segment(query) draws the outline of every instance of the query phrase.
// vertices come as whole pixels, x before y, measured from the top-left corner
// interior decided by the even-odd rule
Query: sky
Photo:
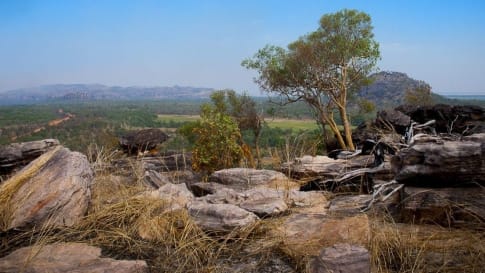
[[[318,0],[160,0],[156,1],[140,0],[74,0],[60,1],[0,0],[0,91],[56,83],[93,83],[122,86],[189,86],[221,89],[228,88],[256,95],[261,94],[253,79],[257,74],[240,66],[242,60],[253,56],[258,50],[268,44],[284,47],[301,36],[317,29],[320,16],[346,8],[364,11],[371,16],[376,40],[380,44],[381,58],[378,64],[378,70],[403,72],[416,79],[428,82],[437,94],[474,94],[485,95],[485,0],[391,0]]]

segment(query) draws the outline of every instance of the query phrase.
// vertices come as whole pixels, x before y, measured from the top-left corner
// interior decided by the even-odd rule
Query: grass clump
[[[436,225],[425,225],[403,224],[394,223],[390,221],[375,218],[372,222],[372,234],[369,248],[371,252],[371,256],[373,267],[373,272],[380,273],[402,272],[406,273],[417,272],[438,272],[442,273],[465,272],[477,273],[482,272],[485,265],[485,233],[476,230],[444,228]]]

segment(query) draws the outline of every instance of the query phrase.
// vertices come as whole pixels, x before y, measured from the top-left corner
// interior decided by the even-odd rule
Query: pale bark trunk
[[[352,132],[350,122],[349,122],[345,107],[344,108],[340,108],[339,106],[339,113],[340,113],[344,129],[345,139],[346,137],[347,148],[350,150],[355,150],[355,147],[352,140]]]

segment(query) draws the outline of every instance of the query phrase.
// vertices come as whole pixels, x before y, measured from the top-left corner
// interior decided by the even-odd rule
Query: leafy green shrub
[[[202,111],[201,116],[201,120],[197,127],[194,128],[193,131],[197,137],[193,150],[192,165],[193,169],[197,171],[202,171],[209,174],[217,170],[236,166],[240,161],[243,155],[242,149],[239,143],[241,139],[241,134],[237,124],[231,117],[210,108],[210,106],[205,106]]]

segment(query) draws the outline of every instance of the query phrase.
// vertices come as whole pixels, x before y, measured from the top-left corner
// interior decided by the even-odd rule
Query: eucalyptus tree
[[[323,133],[327,124],[335,135],[340,146],[344,149],[355,150],[351,134],[351,126],[346,109],[350,93],[357,90],[368,81],[368,75],[375,70],[376,64],[380,57],[379,46],[374,39],[373,28],[370,16],[363,12],[345,9],[331,14],[326,14],[321,17],[319,26],[317,30],[303,36],[285,48],[269,45],[259,50],[253,57],[243,61],[242,65],[249,69],[255,69],[258,73],[258,77],[254,79],[264,91],[280,95],[289,103],[303,100],[315,111],[317,120],[322,125]],[[339,114],[344,128],[344,136],[340,131],[334,117],[335,112]]]

